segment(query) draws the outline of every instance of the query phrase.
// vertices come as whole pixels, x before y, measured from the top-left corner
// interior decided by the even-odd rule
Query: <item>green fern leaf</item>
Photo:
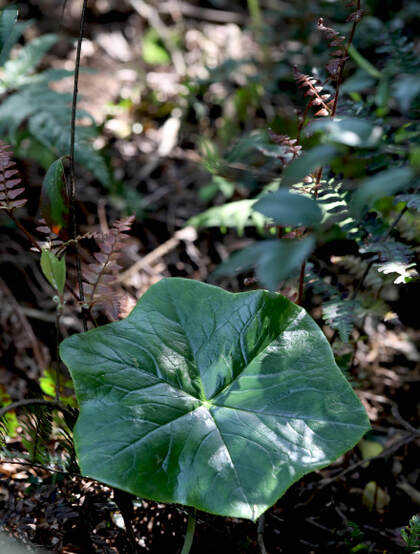
[[[27,120],[30,133],[52,153],[56,158],[68,155],[70,146],[71,94],[58,93],[41,84],[24,87],[7,98],[0,107],[0,134],[7,134],[14,145],[17,141],[17,132],[21,125]],[[107,166],[101,154],[93,148],[91,141],[98,133],[92,117],[85,110],[78,110],[77,118],[86,117],[92,121],[91,125],[78,125],[76,129],[75,160],[92,172],[105,186],[110,187],[111,180]]]
[[[15,89],[27,84],[29,76],[36,68],[46,53],[58,40],[57,34],[47,34],[40,37],[36,38],[20,49],[15,58],[6,62],[4,68],[3,80],[7,87],[11,89]]]
[[[330,327],[339,332],[340,339],[344,342],[348,342],[355,322],[357,317],[357,311],[359,307],[359,303],[354,300],[348,300],[334,299],[323,304],[323,318]]]

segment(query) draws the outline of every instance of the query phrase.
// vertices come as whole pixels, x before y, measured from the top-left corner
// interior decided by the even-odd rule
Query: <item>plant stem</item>
[[[55,328],[56,326],[56,372],[55,395],[56,403],[60,403],[60,358],[59,354],[60,334],[60,328],[59,328],[61,312],[61,306],[57,306],[56,311]]]
[[[134,554],[138,553],[138,548],[133,528],[131,523],[133,508],[132,504],[131,495],[119,489],[113,488],[114,495],[114,499],[121,513],[124,523],[126,531],[130,544],[131,549]]]
[[[80,65],[81,49],[84,33],[86,8],[89,0],[83,0],[82,11],[80,21],[80,27],[76,53],[73,92],[71,120],[70,145],[70,186],[68,192],[70,214],[72,227],[71,232],[72,238],[76,240],[77,232],[77,224],[75,204],[76,200],[75,165],[75,142],[76,120],[77,100],[79,75]],[[77,240],[74,245],[76,257],[76,264],[80,301],[82,305],[82,311],[83,327],[86,332],[87,328],[87,317],[84,305],[84,294],[80,255]]]
[[[336,113],[345,64],[348,52],[353,40],[355,33],[358,21],[354,21],[349,38],[347,42],[343,58],[343,63],[341,63],[338,75],[333,107],[331,111],[331,118],[335,117]],[[297,303],[299,305],[301,304],[303,296],[304,278],[304,274],[306,262],[304,261],[301,266],[299,282],[299,289]],[[318,171],[316,176],[314,190],[314,197],[317,199],[323,172],[323,166]],[[297,137],[299,142],[302,129],[304,125],[308,111],[311,104],[309,101],[304,113],[303,119],[299,125]],[[373,264],[373,261],[367,268],[359,284],[359,288],[357,288],[356,294],[370,269]],[[361,0],[357,0],[357,10],[360,10]]]
[[[187,529],[181,554],[189,554],[190,552],[193,541],[196,524],[196,510],[194,509],[193,513],[189,514],[188,519],[187,525]]]
[[[257,540],[260,550],[260,554],[267,554],[267,551],[264,542],[264,532],[265,514],[262,514],[258,520],[257,529]]]
[[[299,282],[298,295],[296,302],[297,305],[301,305],[303,297],[304,283],[304,279],[306,263],[307,262],[303,261],[300,270]]]
[[[346,46],[343,58],[343,63],[341,63],[337,80],[336,90],[335,94],[333,107],[331,117],[334,117],[336,113],[339,95],[340,89],[342,82],[343,75],[346,59],[348,55],[348,51],[353,41],[358,21],[354,21],[352,27],[350,35],[348,40]],[[360,11],[361,0],[358,0],[357,5],[357,11]]]

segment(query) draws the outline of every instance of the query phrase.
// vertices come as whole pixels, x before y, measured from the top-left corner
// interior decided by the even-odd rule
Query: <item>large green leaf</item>
[[[369,427],[365,411],[335,362],[330,346],[318,327],[305,311],[280,295],[262,290],[236,294],[191,280],[173,278],[163,280],[149,289],[126,319],[65,339],[61,345],[61,356],[71,372],[80,406],[80,414],[74,431],[75,445],[83,474],[145,498],[185,504],[216,514],[255,519],[278,499],[290,485],[309,472],[325,466],[356,444]]]

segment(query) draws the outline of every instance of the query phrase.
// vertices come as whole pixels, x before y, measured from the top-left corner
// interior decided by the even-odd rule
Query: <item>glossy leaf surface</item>
[[[145,498],[185,504],[216,514],[255,519],[278,499],[290,485],[307,473],[326,465],[357,443],[369,426],[363,407],[336,365],[329,345],[318,327],[305,311],[278,294],[261,291],[233,294],[216,287],[189,280],[174,278],[162,280],[149,289],[126,319],[65,339],[61,345],[61,356],[71,372],[80,406],[80,415],[75,428],[75,444],[83,474]]]

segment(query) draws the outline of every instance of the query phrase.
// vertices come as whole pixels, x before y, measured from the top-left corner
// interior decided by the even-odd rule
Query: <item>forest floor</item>
[[[175,45],[170,53],[175,65],[147,66],[142,59],[140,38],[152,23],[165,26],[170,19],[165,4],[148,15],[142,2],[97,0],[88,11],[85,43],[82,52],[82,66],[95,68],[98,72],[80,74],[81,103],[103,127],[103,142],[113,170],[125,190],[109,193],[83,171],[78,180],[80,230],[104,229],[129,206],[135,206],[138,216],[123,254],[124,278],[122,284],[136,300],[154,283],[166,276],[180,276],[205,281],[220,261],[251,238],[249,234],[239,238],[233,230],[224,235],[217,229],[181,231],[188,220],[208,205],[199,192],[210,180],[197,152],[197,136],[216,123],[220,114],[208,113],[200,123],[192,118],[181,124],[176,102],[180,95],[186,95],[182,74],[199,79],[206,65],[240,57],[253,41],[244,29],[247,20],[246,3],[237,2],[219,11],[212,3],[175,3],[181,11],[174,19],[185,34],[186,51],[180,52]],[[399,531],[420,508],[419,428],[420,418],[420,355],[415,345],[420,343],[419,320],[413,309],[411,288],[390,301],[396,316],[381,324],[374,315],[366,317],[361,328],[354,332],[354,345],[343,354],[352,357],[349,378],[368,413],[373,428],[362,447],[356,447],[328,467],[301,478],[267,513],[259,530],[253,522],[199,513],[192,553],[261,553],[261,529],[267,552],[312,554],[357,552],[390,553],[406,552]],[[61,553],[130,553],[129,540],[111,488],[68,472],[50,470],[13,460],[0,462],[0,527],[27,545]],[[15,401],[24,397],[40,376],[39,367],[49,367],[54,336],[54,310],[47,284],[42,281],[35,256],[28,252],[24,239],[6,225],[1,228],[0,267],[1,341],[4,357],[0,364],[0,383]],[[183,541],[189,509],[135,498],[131,520],[139,552],[180,552]],[[75,53],[69,39],[77,36],[80,1],[69,1],[62,19],[60,2],[30,0],[16,3],[24,19],[35,18],[34,33],[58,32],[65,36],[44,60],[48,67],[72,68]],[[27,218],[31,226],[44,171],[36,162],[19,161],[19,169],[32,188]],[[64,315],[64,334],[81,330],[80,322],[69,310]],[[321,325],[318,300],[308,294],[304,306]],[[221,285],[233,291],[244,290],[239,279],[226,279]],[[8,447],[23,448],[18,437],[10,440]],[[60,81],[61,90],[71,90],[72,80]],[[317,253],[328,261],[329,251]],[[365,463],[364,458],[374,455],[374,459]],[[123,108],[128,98],[131,108]],[[253,126],[261,115],[256,114]]]

